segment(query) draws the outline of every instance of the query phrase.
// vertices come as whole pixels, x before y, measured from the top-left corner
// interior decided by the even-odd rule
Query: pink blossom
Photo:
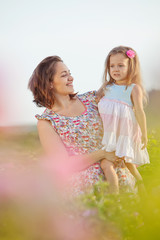
[[[133,58],[134,58],[136,54],[135,53],[133,50],[128,50],[126,53],[127,56],[132,59]]]

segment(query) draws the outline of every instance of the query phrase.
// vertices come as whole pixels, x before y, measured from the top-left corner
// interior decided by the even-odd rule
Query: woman
[[[72,162],[72,168],[75,172],[70,179],[70,187],[71,185],[73,196],[82,193],[91,187],[99,180],[100,176],[104,177],[102,170],[101,170],[99,161],[103,159],[116,160],[114,153],[108,153],[100,148],[102,148],[101,142],[102,140],[102,123],[97,108],[96,97],[100,95],[101,89],[97,92],[93,91],[80,95],[74,94],[73,83],[73,78],[71,75],[69,70],[60,57],[56,56],[50,56],[41,61],[34,71],[28,85],[34,96],[34,101],[37,105],[46,107],[46,109],[42,115],[36,115],[38,122],[38,130],[41,143],[47,154],[53,156],[55,163],[61,159],[65,159],[65,166]],[[116,168],[119,177],[120,185],[128,183],[130,186],[135,184],[127,169]]]

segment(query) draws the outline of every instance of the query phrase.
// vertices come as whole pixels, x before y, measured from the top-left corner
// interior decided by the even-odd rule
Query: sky
[[[32,102],[33,98],[32,94],[27,88],[28,82],[33,71],[41,60],[48,56],[59,55],[70,70],[74,80],[74,87],[75,91],[81,93],[92,90],[98,89],[101,85],[105,59],[109,51],[116,46],[123,45],[129,46],[136,50],[140,60],[143,83],[147,91],[154,89],[160,89],[160,0],[113,0],[115,1],[103,0],[38,0],[0,0],[0,126],[34,124],[36,124],[35,114],[44,112],[44,108],[39,108]]]

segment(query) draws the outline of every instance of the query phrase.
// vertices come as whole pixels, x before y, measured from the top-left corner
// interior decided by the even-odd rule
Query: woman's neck
[[[52,109],[52,110],[57,111],[58,111],[69,108],[69,105],[70,107],[72,101],[69,95],[60,95],[62,96],[57,95],[57,97],[55,94],[55,99],[53,108]]]

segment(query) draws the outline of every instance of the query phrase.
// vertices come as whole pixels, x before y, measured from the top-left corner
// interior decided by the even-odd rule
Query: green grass
[[[139,171],[143,177],[147,192],[147,196],[140,196],[130,193],[123,193],[117,196],[108,194],[107,190],[108,186],[106,182],[101,181],[94,186],[94,190],[92,193],[86,194],[76,200],[71,210],[72,218],[77,219],[83,218],[83,221],[87,222],[87,229],[92,229],[92,236],[86,240],[98,239],[99,240],[141,240],[160,239],[160,128],[157,124],[149,128],[148,133],[149,141],[148,146],[148,150],[150,157],[151,164],[139,167]],[[55,208],[51,209],[49,203],[41,197],[34,198],[33,203],[20,204],[21,208],[18,205],[19,200],[14,202],[14,198],[7,198],[3,190],[2,184],[0,182],[0,209],[1,213],[0,218],[0,239],[5,240],[22,240],[33,239],[46,240],[53,239],[57,240],[52,231],[51,230],[52,228],[48,222],[53,209],[53,216],[54,214]],[[24,162],[29,160],[25,159],[33,158],[30,161],[38,160],[41,150],[40,144],[36,130],[16,134],[2,133],[0,135],[0,148],[4,155],[12,156],[14,151],[20,158],[13,158],[13,161]],[[61,231],[64,231],[64,226],[62,222]],[[37,206],[37,199],[39,199],[39,205]],[[1,162],[4,162],[3,157]],[[23,159],[21,157],[23,152]]]
[[[97,216],[100,219],[101,225],[107,224],[109,222],[113,224],[119,233],[120,239],[127,240],[144,240],[142,239],[148,240],[153,239],[157,240],[160,239],[160,127],[155,129],[149,130],[148,137],[149,135],[148,151],[150,156],[151,164],[139,167],[139,171],[143,177],[144,181],[147,191],[147,195],[141,196],[129,193],[124,193],[118,196],[112,195],[108,195],[106,190],[107,186],[105,182],[100,182],[95,185],[93,193],[91,193],[82,197],[81,200],[86,208],[87,209],[98,209]]]

